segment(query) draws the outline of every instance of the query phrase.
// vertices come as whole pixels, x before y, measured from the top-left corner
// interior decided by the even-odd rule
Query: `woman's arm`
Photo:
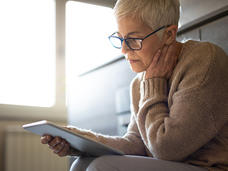
[[[117,136],[110,136],[96,133],[92,131],[75,127],[68,126],[67,128],[76,133],[86,137],[93,140],[104,144],[124,152],[124,154],[133,155],[146,155],[145,148],[137,127],[135,120],[134,115],[132,115],[131,118],[130,124],[129,124],[127,132],[123,137]]]
[[[133,155],[146,155],[145,148],[144,150],[144,145],[141,138],[137,132],[137,126],[133,117],[132,118],[128,128],[128,132],[122,137],[116,136],[109,136],[101,134],[96,133],[89,130],[79,128],[70,126],[64,128],[70,129],[69,130],[81,135],[85,137],[101,143],[119,150],[123,152],[124,154]],[[61,157],[69,155],[72,156],[77,156],[86,155],[76,149],[72,148],[68,142],[60,137],[53,137],[49,135],[46,135],[41,137],[41,143],[44,144],[48,144],[50,149],[59,156]]]
[[[189,61],[189,65],[185,69],[181,68],[182,76],[183,77],[179,86],[171,99],[172,99],[172,105],[168,107],[168,82],[166,78],[151,78],[141,81],[140,88],[141,95],[139,104],[140,108],[136,116],[138,127],[142,134],[143,140],[151,153],[157,158],[167,160],[180,161],[196,151],[215,137],[218,132],[227,122],[227,96],[228,92],[227,89],[228,81],[227,77],[228,71],[226,66],[227,64],[227,56],[223,53],[217,56],[216,48],[209,46],[207,46],[202,54],[201,60],[197,55],[193,62]],[[194,67],[195,64],[198,67]]]

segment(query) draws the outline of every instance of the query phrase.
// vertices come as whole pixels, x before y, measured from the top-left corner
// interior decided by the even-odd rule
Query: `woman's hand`
[[[44,144],[48,144],[50,149],[52,149],[54,153],[55,153],[59,156],[61,157],[69,155],[71,155],[71,148],[69,143],[65,140],[59,137],[53,137],[49,135],[45,135],[41,137],[41,143]]]
[[[146,72],[145,79],[153,78],[154,77],[158,77],[168,79],[170,78],[175,67],[177,63],[178,58],[181,48],[182,45],[179,43],[174,43],[169,46],[164,46],[163,49],[159,49],[154,56],[150,65],[147,69]]]

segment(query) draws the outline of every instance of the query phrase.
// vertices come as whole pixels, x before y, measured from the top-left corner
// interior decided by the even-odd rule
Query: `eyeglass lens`
[[[141,40],[139,39],[134,39],[128,38],[130,39],[125,39],[125,41],[127,45],[130,49],[140,49],[141,47]],[[121,49],[122,47],[122,40],[117,36],[112,36],[109,38],[112,45],[116,48]]]
[[[126,39],[126,42],[129,47],[129,48],[134,49],[141,49],[141,40],[137,39]]]
[[[109,39],[112,45],[116,48],[121,49],[122,45],[122,42],[120,38],[118,37],[113,36],[112,38],[112,35]]]

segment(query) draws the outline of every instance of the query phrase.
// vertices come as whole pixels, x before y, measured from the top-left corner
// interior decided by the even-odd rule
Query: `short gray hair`
[[[178,25],[179,20],[180,16],[180,4],[179,0],[117,0],[117,2],[114,8],[114,12],[115,16],[117,19],[121,19],[121,17],[132,16],[139,19],[144,23],[150,27],[152,29],[156,29],[165,25]]]

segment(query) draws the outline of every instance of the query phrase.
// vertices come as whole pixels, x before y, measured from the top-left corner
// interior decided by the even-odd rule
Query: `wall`
[[[180,41],[190,39],[204,41],[208,41],[213,43],[219,46],[224,49],[224,50],[228,55],[228,43],[227,39],[228,33],[228,12],[227,15],[205,24],[198,26],[197,27],[192,29],[185,32],[185,31],[179,34],[178,36],[178,40]]]
[[[68,95],[68,114],[69,124],[84,128],[89,129],[106,134],[113,135],[117,135],[117,121],[116,110],[115,106],[116,92],[122,88],[129,87],[130,83],[132,79],[135,75],[131,70],[124,58],[120,58],[119,60],[114,62],[92,72],[80,77],[72,83],[71,88]]]
[[[195,21],[196,20],[202,17],[207,16],[216,11],[219,11],[226,6],[228,6],[228,1],[226,0],[217,0],[219,1],[213,0],[180,0],[180,3],[182,8],[180,21],[180,25],[182,26]]]

